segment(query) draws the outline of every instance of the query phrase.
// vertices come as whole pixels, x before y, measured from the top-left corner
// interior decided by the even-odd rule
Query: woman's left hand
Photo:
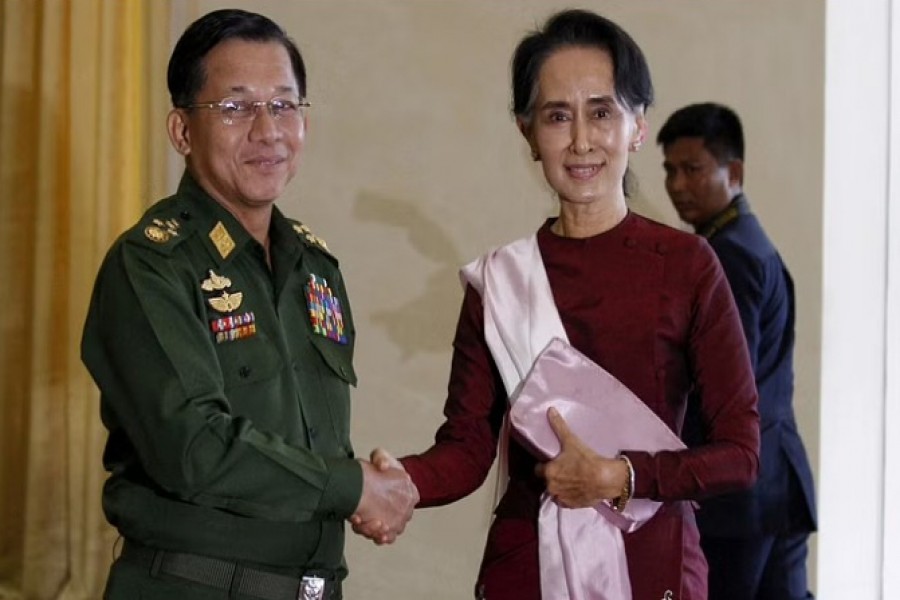
[[[536,465],[536,474],[546,480],[548,494],[552,495],[558,504],[566,508],[580,508],[594,506],[603,499],[612,499],[620,496],[628,480],[629,475],[627,466],[624,460],[605,458],[595,453],[571,431],[563,418],[555,408],[549,408],[548,419],[560,442],[561,451],[552,461]]]

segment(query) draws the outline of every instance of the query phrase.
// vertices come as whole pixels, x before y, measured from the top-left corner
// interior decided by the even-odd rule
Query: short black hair
[[[629,34],[613,22],[592,12],[578,9],[569,9],[551,15],[542,27],[532,32],[520,41],[515,50],[512,61],[512,88],[513,100],[512,113],[526,123],[530,122],[537,91],[539,72],[545,61],[557,50],[568,47],[592,47],[607,51],[613,62],[615,91],[618,99],[631,110],[649,107],[653,102],[654,94],[649,67],[642,51]]]
[[[730,108],[721,104],[710,102],[689,105],[674,112],[667,120],[657,135],[657,144],[665,148],[680,138],[689,137],[702,138],[706,149],[713,155],[720,164],[724,164],[731,160],[744,160],[744,138],[742,124],[737,114]]]
[[[279,25],[262,15],[237,9],[224,9],[211,12],[194,21],[184,32],[174,47],[168,66],[167,81],[173,107],[186,107],[196,101],[196,95],[205,83],[206,75],[204,60],[207,54],[219,44],[231,39],[238,39],[256,42],[277,42],[282,44],[288,53],[301,97],[306,97],[306,74],[304,62],[296,44]]]

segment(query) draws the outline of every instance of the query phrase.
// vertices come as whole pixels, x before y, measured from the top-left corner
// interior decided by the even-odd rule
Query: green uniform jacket
[[[325,249],[321,240],[274,208],[270,228],[271,271],[266,264],[264,248],[223,208],[185,174],[176,194],[152,206],[139,223],[112,245],[97,278],[82,339],[82,358],[100,389],[102,420],[110,432],[103,461],[111,475],[104,488],[103,503],[107,518],[126,537],[150,546],[281,567],[332,569],[343,579],[344,520],[355,510],[362,492],[362,473],[349,440],[350,386],[357,382],[352,365],[354,329],[345,287],[336,261]]]

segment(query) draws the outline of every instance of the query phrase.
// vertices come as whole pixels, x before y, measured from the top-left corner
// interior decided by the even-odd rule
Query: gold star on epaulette
[[[328,248],[326,242],[321,238],[313,234],[309,228],[309,227],[304,224],[298,223],[294,223],[293,228],[298,235],[306,239],[310,243],[319,247],[327,252]]]
[[[152,225],[148,225],[144,230],[145,237],[153,242],[162,244],[167,242],[173,237],[177,237],[180,225],[177,220],[172,218],[164,220],[153,218]]]

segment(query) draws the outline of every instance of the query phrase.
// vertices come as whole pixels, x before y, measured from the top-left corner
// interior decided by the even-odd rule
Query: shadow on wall
[[[377,326],[385,329],[391,341],[401,349],[401,357],[406,360],[418,353],[445,353],[454,333],[462,294],[458,273],[463,260],[448,234],[440,225],[423,214],[416,203],[383,196],[373,192],[363,191],[358,194],[353,214],[362,221],[378,223],[400,229],[418,255],[438,264],[438,268],[424,280],[424,290],[418,282],[401,277],[399,281],[411,291],[417,288],[422,289],[421,293],[398,305],[371,313],[371,320]]]

